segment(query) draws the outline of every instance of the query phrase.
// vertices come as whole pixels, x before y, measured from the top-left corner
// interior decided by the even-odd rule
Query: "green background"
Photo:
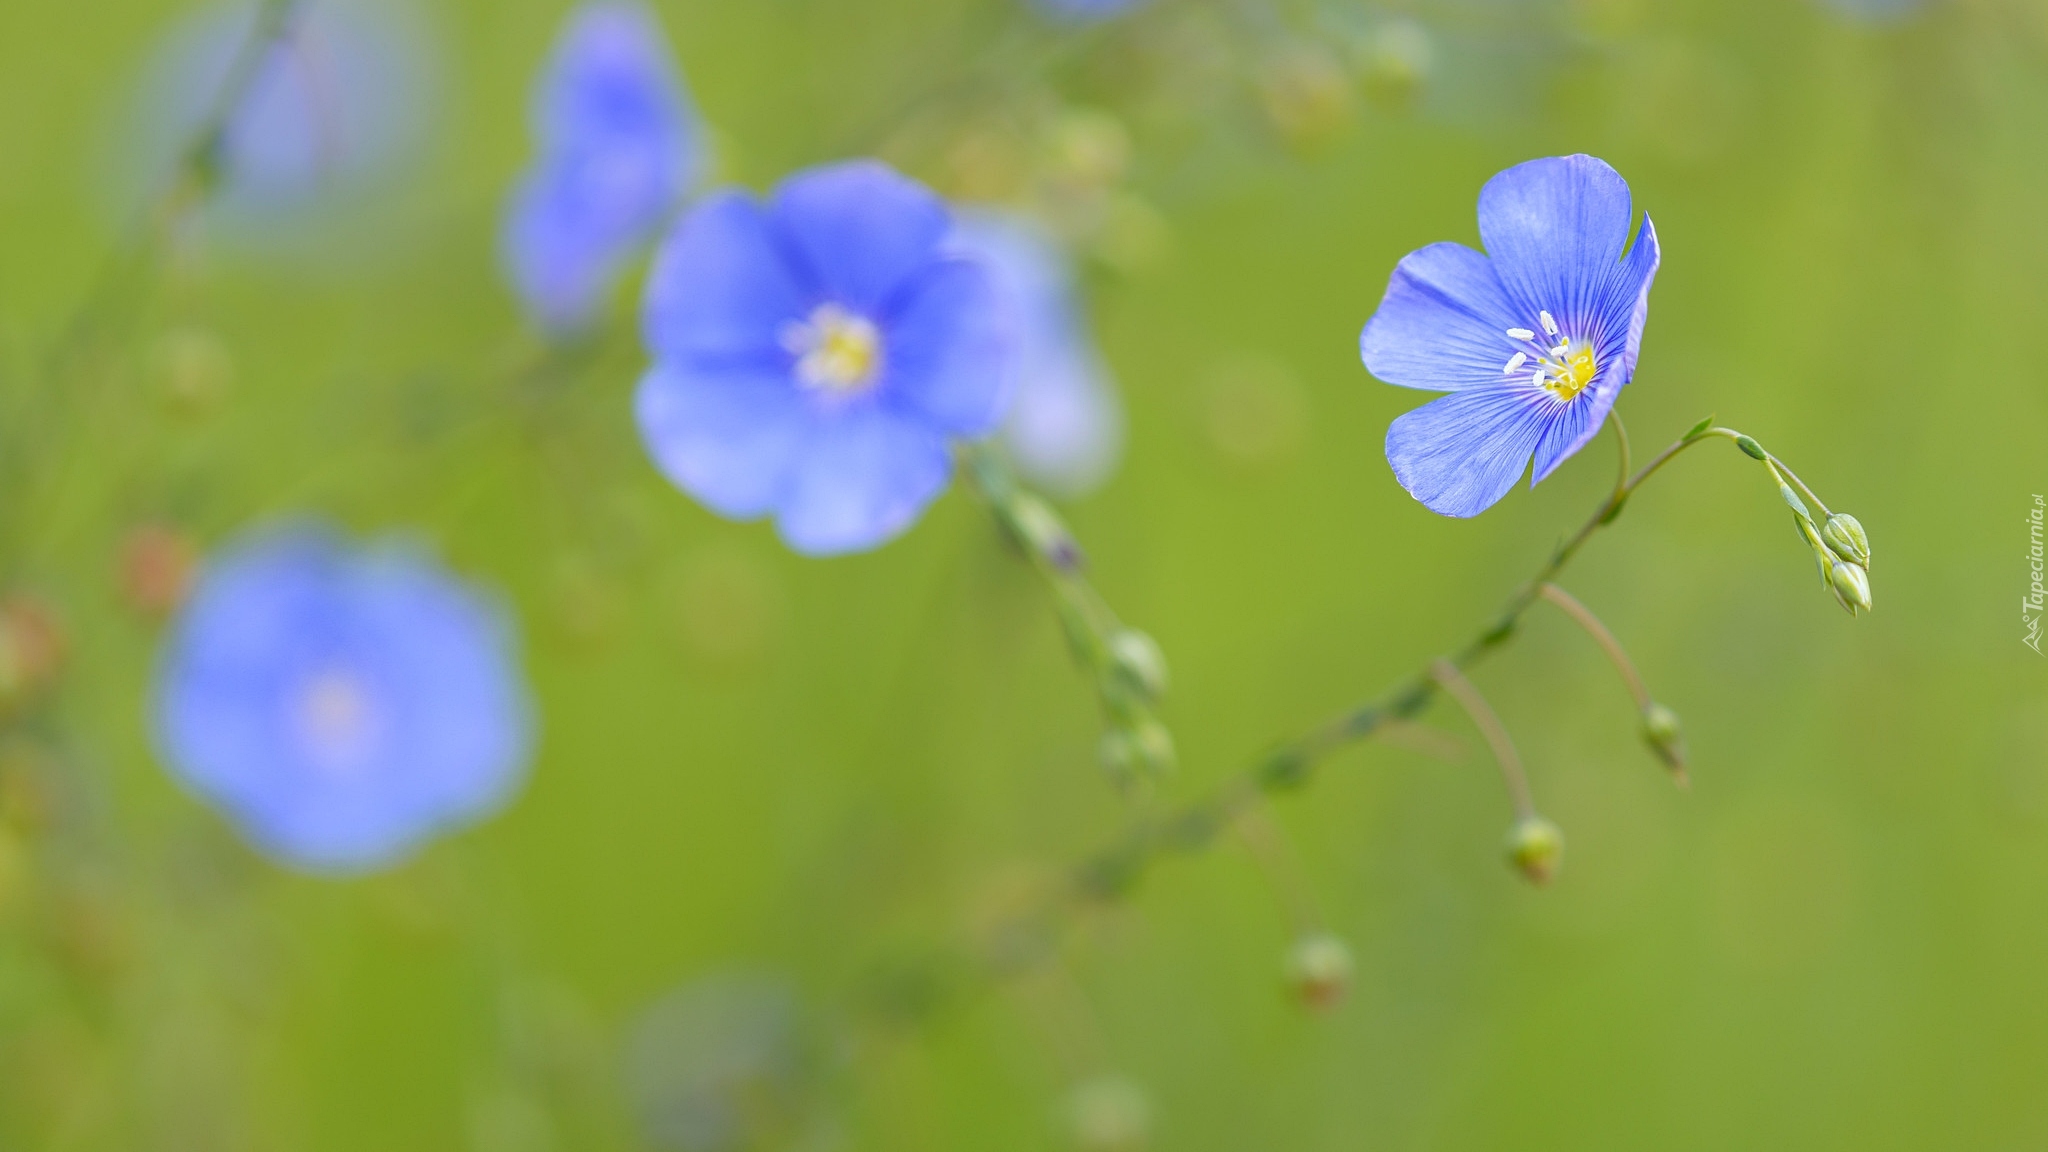
[[[1547,608],[1476,679],[1511,728],[1570,849],[1558,883],[1532,891],[1499,860],[1509,809],[1470,725],[1441,705],[1427,718],[1465,742],[1456,763],[1376,744],[1343,752],[1311,788],[1272,805],[1292,877],[1358,958],[1351,999],[1319,1017],[1287,1000],[1279,968],[1297,926],[1240,844],[1162,866],[1125,906],[1088,919],[1053,972],[886,1027],[857,1006],[873,966],[955,939],[1132,818],[1092,761],[1097,719],[1039,587],[957,485],[906,537],[871,554],[817,562],[788,554],[765,525],[721,522],[661,482],[638,450],[628,400],[640,364],[626,291],[596,356],[560,379],[509,381],[533,344],[495,273],[496,210],[526,154],[526,91],[565,8],[529,0],[438,0],[421,8],[442,60],[438,121],[411,183],[322,264],[188,243],[122,336],[54,378],[44,358],[114,241],[101,183],[140,62],[183,4],[113,1],[0,7],[0,353],[4,358],[7,576],[55,604],[71,643],[62,682],[26,739],[56,765],[80,831],[21,840],[0,890],[0,1147],[60,1149],[637,1148],[619,1075],[620,1039],[643,1006],[677,983],[733,968],[784,974],[823,1021],[815,1147],[1007,1150],[1063,1146],[1060,1102],[1075,1081],[1114,1070],[1146,1088],[1157,1149],[2048,1148],[2048,666],[2019,643],[2028,507],[2048,486],[2042,307],[2048,303],[2048,7],[2020,0],[1955,0],[1883,27],[1789,0],[1414,7],[1438,39],[1438,68],[1405,100],[1347,88],[1317,139],[1295,148],[1269,130],[1255,79],[1223,74],[1200,111],[1160,114],[1197,60],[1126,68],[1158,30],[1216,12],[1170,0],[1097,31],[1059,31],[1008,1],[663,0],[658,5],[731,177],[761,188],[801,165],[884,149],[901,124],[970,75],[1126,117],[1135,147],[1127,183],[1165,225],[1150,260],[1089,266],[1089,310],[1131,412],[1126,462],[1105,490],[1069,508],[1105,596],[1166,649],[1181,768],[1147,804],[1195,795],[1279,738],[1376,692],[1464,638],[1612,482],[1608,442],[1469,523],[1434,517],[1398,488],[1381,453],[1386,423],[1422,398],[1366,375],[1355,340],[1401,254],[1439,238],[1476,243],[1474,196],[1491,173],[1528,157],[1587,150],[1621,170],[1665,245],[1638,377],[1620,404],[1643,455],[1709,413],[1761,439],[1872,536],[1876,613],[1851,621],[1824,595],[1761,470],[1720,442],[1677,460],[1583,554],[1563,582],[1606,619],[1689,730],[1694,787],[1676,791],[1637,741],[1628,697],[1592,643]],[[167,517],[212,545],[259,517],[324,512],[360,531],[414,530],[516,605],[544,734],[530,786],[503,815],[388,874],[349,882],[289,875],[254,856],[156,766],[142,721],[156,627],[121,606],[113,558],[133,523]],[[229,352],[232,384],[197,416],[163,403],[162,341],[196,330]],[[1363,10],[1238,7],[1254,69]]]

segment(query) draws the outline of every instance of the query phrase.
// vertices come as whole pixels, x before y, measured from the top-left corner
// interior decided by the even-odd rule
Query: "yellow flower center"
[[[1593,345],[1590,341],[1565,336],[1551,312],[1541,310],[1539,317],[1542,333],[1526,328],[1508,328],[1505,333],[1517,349],[1503,367],[1503,375],[1518,376],[1525,374],[1530,385],[1545,390],[1560,401],[1570,401],[1591,385],[1597,376],[1598,364]]]
[[[834,303],[825,303],[816,308],[806,320],[789,322],[780,334],[783,347],[797,357],[795,370],[801,384],[833,394],[852,394],[872,385],[882,369],[883,352],[879,330],[872,322]]]

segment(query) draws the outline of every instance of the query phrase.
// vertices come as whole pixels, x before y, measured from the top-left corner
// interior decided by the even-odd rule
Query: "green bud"
[[[1008,520],[1022,544],[1035,555],[1057,570],[1071,571],[1080,568],[1082,557],[1078,543],[1056,512],[1043,500],[1028,493],[1017,493],[1011,501]]]
[[[1148,715],[1114,727],[1105,732],[1099,744],[1098,752],[1103,768],[1120,783],[1129,781],[1141,774],[1158,775],[1171,771],[1175,765],[1175,750],[1171,734],[1163,724]]]
[[[1757,460],[1766,460],[1768,455],[1757,441],[1746,435],[1739,435],[1736,439],[1736,445],[1746,454]]]
[[[1672,772],[1683,773],[1686,766],[1680,719],[1672,709],[1660,703],[1653,702],[1643,712],[1643,737],[1653,752]]]
[[[1861,525],[1854,517],[1844,513],[1837,513],[1830,516],[1819,534],[1836,556],[1856,564],[1867,570],[1871,564],[1867,537]]]
[[[1552,822],[1540,816],[1533,815],[1517,821],[1510,831],[1506,844],[1508,861],[1530,882],[1539,886],[1549,884],[1561,865],[1563,838],[1561,830]]]
[[[1350,951],[1341,939],[1331,933],[1318,931],[1302,936],[1289,951],[1286,963],[1286,974],[1290,991],[1305,1007],[1319,1011],[1330,1009],[1340,1002],[1348,992],[1353,972],[1353,961]]]
[[[1830,574],[1831,587],[1837,599],[1853,617],[1859,610],[1865,612],[1873,610],[1867,572],[1861,565],[1845,560],[1836,560],[1833,565]]]
[[[1165,693],[1168,686],[1168,670],[1163,652],[1150,636],[1136,629],[1123,628],[1109,638],[1108,655],[1113,676],[1129,691],[1147,702],[1157,702]]]

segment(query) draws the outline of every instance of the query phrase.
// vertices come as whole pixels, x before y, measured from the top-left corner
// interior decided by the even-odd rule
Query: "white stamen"
[[[1569,350],[1569,343],[1561,343],[1549,350],[1551,356],[1563,357]]]
[[[1527,361],[1526,353],[1516,352],[1503,369],[1503,375],[1512,375]]]
[[[1552,315],[1546,310],[1539,313],[1539,318],[1546,333],[1552,336],[1559,335],[1559,328]]]
[[[1510,328],[1506,330],[1506,335],[1512,339],[1519,340],[1533,340],[1535,333],[1529,329],[1523,328]]]
[[[1531,384],[1537,387],[1543,387],[1545,380],[1545,370],[1539,367],[1531,376]]]

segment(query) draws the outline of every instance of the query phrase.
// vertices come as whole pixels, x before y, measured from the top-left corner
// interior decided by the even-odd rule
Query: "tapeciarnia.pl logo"
[[[2048,589],[2044,589],[2044,514],[2048,514],[2048,503],[2042,494],[2035,494],[2028,518],[2030,537],[2030,546],[2028,555],[2031,577],[2029,592],[2023,599],[2022,621],[2025,632],[2021,641],[2039,654],[2044,654],[2041,647],[2044,607],[2048,607]]]

